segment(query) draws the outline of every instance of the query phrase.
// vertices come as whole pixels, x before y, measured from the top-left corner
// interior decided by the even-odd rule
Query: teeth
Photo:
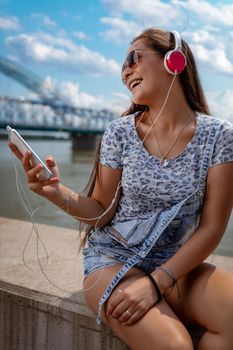
[[[136,85],[140,84],[142,80],[141,79],[137,79],[133,81],[132,81],[130,85],[130,89],[132,90]]]

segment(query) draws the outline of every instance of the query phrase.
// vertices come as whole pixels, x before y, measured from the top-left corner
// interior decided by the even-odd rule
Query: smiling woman
[[[178,33],[151,28],[142,33],[132,41],[122,68],[122,78],[131,95],[132,103],[123,116],[109,123],[101,142],[92,176],[86,194],[75,193],[61,183],[57,165],[53,157],[49,156],[46,162],[54,177],[44,182],[38,176],[40,166],[33,167],[30,162],[31,154],[27,153],[24,158],[13,144],[9,146],[22,162],[30,189],[53,203],[87,226],[83,252],[84,262],[84,289],[87,302],[97,316],[97,321],[103,320],[127,344],[134,350],[170,349],[185,350],[193,349],[192,341],[186,329],[188,324],[197,324],[207,329],[198,346],[198,350],[217,349],[232,350],[233,336],[232,328],[233,320],[233,275],[203,262],[218,245],[225,231],[233,206],[233,126],[229,123],[211,116],[202,89],[193,55],[188,45]]]

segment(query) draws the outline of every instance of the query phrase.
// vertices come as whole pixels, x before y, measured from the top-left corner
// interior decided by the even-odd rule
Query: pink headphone
[[[178,74],[179,74],[185,69],[187,61],[185,56],[182,50],[181,35],[175,30],[171,32],[173,34],[175,41],[175,47],[174,49],[167,52],[164,58],[164,65],[167,72],[173,75]]]

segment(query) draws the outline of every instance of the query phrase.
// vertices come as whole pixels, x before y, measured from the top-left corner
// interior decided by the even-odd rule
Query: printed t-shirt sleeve
[[[229,123],[226,121],[224,121],[220,129],[218,138],[217,139],[213,152],[212,160],[210,166],[212,166],[223,163],[231,161],[233,161],[233,125]]]
[[[114,121],[110,122],[107,127],[103,135],[102,141],[101,142],[100,155],[99,162],[103,165],[113,168],[122,168],[121,151],[121,146],[122,136],[120,128],[117,128],[117,124],[115,119]]]

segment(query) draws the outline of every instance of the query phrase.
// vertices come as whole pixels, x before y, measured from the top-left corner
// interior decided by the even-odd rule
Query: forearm
[[[48,198],[51,202],[70,215],[81,222],[86,223],[92,226],[100,226],[104,224],[109,219],[108,214],[104,215],[102,219],[98,219],[104,214],[105,210],[95,199],[88,197],[81,196],[80,194],[74,192],[66,186],[59,184],[58,189],[50,198]]]
[[[208,229],[204,227],[197,230],[187,242],[164,264],[162,266],[173,274],[177,281],[178,280],[187,274],[192,270],[203,262],[215,249],[218,245],[223,235],[224,231],[222,233],[216,230]],[[156,270],[151,274],[155,279],[160,287],[162,293],[166,292],[170,288],[172,284],[172,280],[167,274],[160,270]]]

